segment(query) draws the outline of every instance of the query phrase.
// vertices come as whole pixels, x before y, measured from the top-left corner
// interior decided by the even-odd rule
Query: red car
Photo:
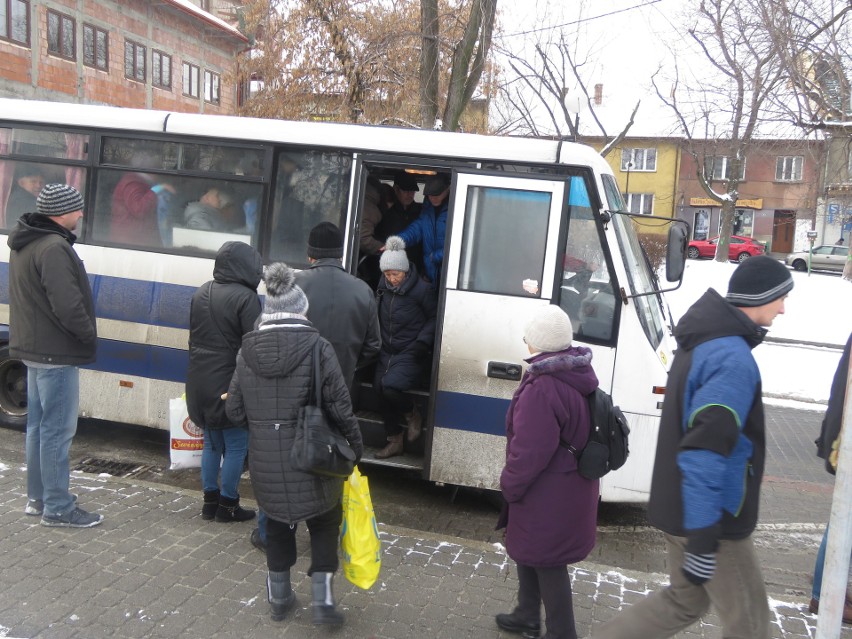
[[[741,262],[750,257],[765,253],[765,245],[749,237],[737,236],[731,236],[730,240],[728,256],[730,260]],[[715,256],[716,248],[719,238],[718,236],[707,240],[693,240],[689,242],[687,253],[688,257],[693,259],[702,258],[711,258]]]

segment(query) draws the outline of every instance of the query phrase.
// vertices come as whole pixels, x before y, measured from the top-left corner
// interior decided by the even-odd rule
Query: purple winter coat
[[[507,524],[506,545],[509,556],[519,564],[532,567],[557,567],[580,561],[594,548],[595,540],[599,481],[585,479],[578,474],[576,458],[568,449],[559,445],[560,438],[582,450],[588,438],[590,421],[588,405],[585,397],[598,386],[598,380],[591,366],[592,351],[583,347],[572,347],[556,353],[539,353],[528,360],[529,366],[510,404],[506,418],[507,438],[506,464],[501,474],[501,489],[508,506],[497,528]]]

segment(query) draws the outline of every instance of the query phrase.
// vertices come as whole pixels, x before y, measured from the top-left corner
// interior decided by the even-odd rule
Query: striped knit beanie
[[[38,213],[48,216],[60,216],[82,210],[84,205],[83,199],[80,193],[74,188],[65,184],[46,184],[37,196],[36,206]]]
[[[764,305],[774,301],[786,295],[792,289],[794,284],[793,279],[787,267],[777,260],[765,255],[760,255],[747,259],[738,265],[730,279],[726,300],[734,306],[743,307],[755,307]]]

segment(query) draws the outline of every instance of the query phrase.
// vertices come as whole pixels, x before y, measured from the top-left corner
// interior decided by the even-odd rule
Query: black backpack
[[[611,471],[622,467],[629,455],[628,438],[630,431],[626,418],[620,408],[613,404],[612,397],[598,387],[594,392],[587,396],[591,419],[590,434],[586,445],[581,452],[563,440],[560,440],[560,445],[570,450],[577,457],[579,474],[588,479],[599,479]]]

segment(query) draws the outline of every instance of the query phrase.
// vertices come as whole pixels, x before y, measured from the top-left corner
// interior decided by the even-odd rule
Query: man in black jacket
[[[9,270],[10,324],[10,355],[22,359],[28,368],[28,409],[26,446],[28,503],[25,509],[27,515],[42,515],[41,524],[50,527],[88,528],[100,524],[104,516],[86,511],[77,506],[75,497],[69,491],[70,480],[69,449],[76,430],[79,404],[79,365],[95,362],[97,334],[93,296],[84,266],[72,247],[76,237],[73,233],[83,215],[83,200],[78,190],[63,184],[48,184],[40,192],[36,202],[37,212],[25,213],[9,235],[7,243],[11,250]]]

